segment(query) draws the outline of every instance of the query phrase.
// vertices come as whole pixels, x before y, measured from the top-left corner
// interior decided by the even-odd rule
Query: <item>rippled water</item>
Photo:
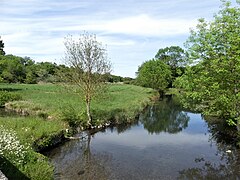
[[[53,150],[47,154],[55,166],[55,179],[131,179],[229,179],[240,179],[240,154],[239,150],[229,143],[226,135],[219,130],[223,125],[214,123],[207,123],[200,115],[184,111],[173,100],[165,99],[164,100],[147,109],[140,115],[139,120],[131,125],[124,125],[105,129],[105,130],[92,135],[86,134],[80,135],[86,137],[82,140],[72,140]]]

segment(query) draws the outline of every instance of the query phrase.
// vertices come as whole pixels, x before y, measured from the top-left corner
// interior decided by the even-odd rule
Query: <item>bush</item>
[[[0,91],[0,106],[2,107],[4,106],[6,102],[20,100],[23,98],[20,96],[20,94],[10,92],[4,91]]]
[[[68,107],[63,107],[61,113],[61,119],[69,124],[70,127],[75,128],[80,126],[85,127],[87,126],[87,122],[86,118],[87,119],[84,114],[86,114],[82,111],[79,112],[77,109],[70,105],[66,106]]]

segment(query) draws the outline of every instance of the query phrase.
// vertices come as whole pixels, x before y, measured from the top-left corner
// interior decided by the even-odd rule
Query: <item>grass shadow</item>
[[[26,176],[20,171],[10,162],[5,158],[1,156],[0,157],[0,169],[3,173],[8,179],[9,180],[19,180],[17,179],[25,180],[29,180],[31,179]]]
[[[0,91],[15,92],[18,91],[22,91],[22,89],[14,88],[0,88]]]

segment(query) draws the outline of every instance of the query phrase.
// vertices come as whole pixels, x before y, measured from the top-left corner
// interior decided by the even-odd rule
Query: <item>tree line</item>
[[[56,63],[46,62],[36,62],[28,57],[22,57],[11,55],[0,55],[0,82],[11,83],[18,83],[35,84],[41,82],[57,82],[61,81],[61,80],[58,75],[58,74],[62,72],[66,72],[70,71],[70,68],[64,65],[57,65]]]
[[[49,83],[55,83],[64,81],[63,75],[66,76],[72,71],[73,67],[61,64],[59,65],[55,63],[49,62],[36,62],[29,57],[23,57],[12,55],[6,55],[3,49],[4,43],[0,39],[0,82],[5,83],[18,83],[35,84],[40,82]],[[105,82],[114,83],[127,83],[127,84],[131,83],[134,79],[129,77],[124,77],[115,75],[108,73],[103,75]]]

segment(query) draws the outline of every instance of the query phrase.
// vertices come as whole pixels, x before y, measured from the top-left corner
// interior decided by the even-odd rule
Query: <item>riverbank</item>
[[[80,120],[83,120],[85,107],[78,94],[68,91],[62,86],[50,84],[35,85],[15,84],[1,84],[1,89],[7,91],[16,93],[21,96],[21,101],[10,102],[6,104],[7,108],[22,114],[25,116],[0,117],[0,126],[2,127],[1,131],[6,131],[5,134],[14,139],[22,148],[22,155],[18,157],[15,157],[14,153],[7,153],[14,151],[12,144],[8,144],[8,148],[1,152],[1,155],[6,156],[6,160],[27,177],[31,179],[52,179],[53,171],[53,167],[44,156],[36,152],[42,149],[52,146],[53,139],[57,140],[67,135],[69,127],[69,121],[66,120],[66,116],[73,117],[81,117]],[[110,85],[106,93],[98,99],[94,99],[92,104],[93,120],[94,124],[97,126],[108,123],[120,124],[123,123],[130,122],[151,102],[151,98],[156,95],[154,90],[131,85],[115,85]],[[0,168],[7,177],[9,172],[8,167],[1,165]],[[8,139],[3,139],[0,143],[9,143]],[[18,159],[20,163],[16,162],[16,158]]]

